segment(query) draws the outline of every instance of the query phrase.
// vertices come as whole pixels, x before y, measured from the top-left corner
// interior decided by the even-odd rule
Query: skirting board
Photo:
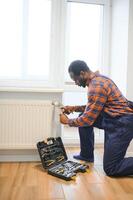
[[[25,162],[36,161],[40,161],[40,158],[37,150],[32,150],[34,149],[28,150],[30,149],[26,150],[23,149],[21,151],[20,149],[18,150],[14,149],[16,150],[11,149],[13,150],[0,150],[0,162]]]
[[[7,150],[3,149],[5,150],[0,150],[0,162],[31,162],[40,161],[39,153],[38,153],[37,149],[24,149],[20,150],[19,148],[19,150],[13,149],[9,150],[9,149]],[[103,148],[103,144],[96,144],[95,147],[95,149],[101,148],[99,149]],[[133,157],[133,152],[131,151],[127,151],[127,152],[126,156],[128,157],[129,156]],[[76,146],[70,145],[65,145],[65,147],[80,147],[77,145],[78,146],[74,145]]]
[[[27,162],[36,161],[40,161],[39,153],[38,153],[37,149],[1,149],[0,152],[0,162]],[[65,148],[70,147],[79,147],[79,144],[74,144],[76,145],[71,144],[67,144],[66,143]],[[103,148],[103,145],[99,144],[100,145],[96,145],[95,148]]]

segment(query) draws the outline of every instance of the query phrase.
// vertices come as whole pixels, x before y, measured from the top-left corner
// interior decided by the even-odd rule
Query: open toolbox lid
[[[49,169],[67,160],[68,159],[67,156],[64,146],[60,137],[56,137],[58,138],[47,138],[47,139],[46,143],[45,141],[38,142],[37,145],[38,150],[41,160],[42,164],[44,168],[45,169]]]

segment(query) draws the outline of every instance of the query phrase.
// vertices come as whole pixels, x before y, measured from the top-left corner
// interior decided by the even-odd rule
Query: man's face
[[[86,87],[86,82],[88,81],[84,78],[83,73],[81,76],[81,74],[78,76],[73,74],[75,73],[71,72],[69,73],[71,78],[75,83],[77,85],[81,87],[85,87],[84,88]]]

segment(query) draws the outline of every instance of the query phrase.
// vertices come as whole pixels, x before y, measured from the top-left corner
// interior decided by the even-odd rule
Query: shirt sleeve
[[[86,106],[85,110],[81,116],[77,118],[73,119],[69,119],[69,123],[68,121],[69,126],[82,127],[91,126],[95,121],[98,116],[102,110],[107,100],[107,94],[106,90],[102,87],[98,86],[100,87],[94,87],[90,92],[88,96],[88,102]]]
[[[84,112],[86,107],[87,106],[83,105],[81,106],[74,106],[74,111],[77,112]]]

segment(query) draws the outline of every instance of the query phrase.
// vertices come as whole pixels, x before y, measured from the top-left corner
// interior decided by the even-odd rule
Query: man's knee
[[[117,164],[110,164],[104,163],[103,167],[104,171],[105,172],[107,176],[118,176],[117,169]]]
[[[106,165],[104,165],[103,170],[104,168],[104,172],[105,172],[107,176],[112,176],[113,172],[111,168],[106,167]]]

